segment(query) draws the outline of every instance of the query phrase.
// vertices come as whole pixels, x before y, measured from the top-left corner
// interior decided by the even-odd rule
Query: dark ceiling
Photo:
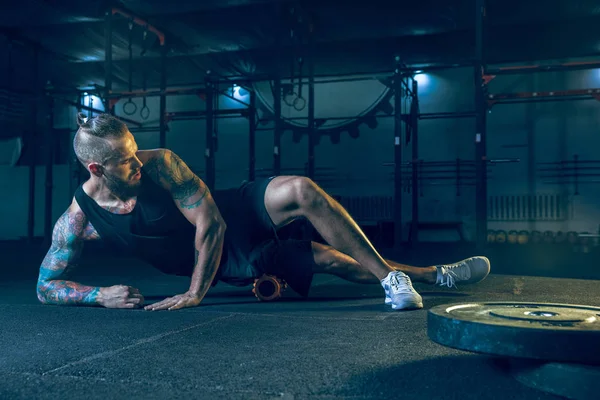
[[[26,45],[40,45],[45,55],[46,71],[56,83],[73,86],[104,83],[105,25],[103,13],[113,5],[147,21],[165,34],[168,53],[168,85],[202,81],[207,69],[220,76],[246,75],[251,76],[275,72],[289,76],[293,59],[307,54],[309,36],[313,41],[312,52],[315,62],[315,72],[319,75],[392,71],[394,55],[398,55],[409,65],[434,65],[467,64],[473,59],[475,38],[475,0],[364,1],[318,0],[299,1],[283,0],[123,0],[119,2],[60,0],[21,0],[17,2],[3,2],[0,14],[0,34]],[[600,54],[600,0],[487,0],[485,60],[489,63],[523,62],[568,57],[588,57]],[[144,44],[142,27],[135,25],[133,29],[134,86],[141,87],[142,71],[148,72],[148,87],[158,86],[160,66],[160,45],[155,35],[150,32]],[[115,86],[125,88],[128,80],[128,19],[116,14],[113,24],[113,78]]]

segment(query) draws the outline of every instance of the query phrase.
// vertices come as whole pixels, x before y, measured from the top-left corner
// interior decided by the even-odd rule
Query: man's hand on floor
[[[168,298],[167,298],[159,302],[146,306],[144,309],[153,311],[160,310],[175,310],[188,307],[194,307],[199,305],[201,301],[200,297],[198,295],[188,292]]]
[[[116,286],[104,287],[100,289],[98,297],[98,303],[107,308],[137,308],[143,306],[144,298],[138,289],[133,287],[122,285],[114,285]]]

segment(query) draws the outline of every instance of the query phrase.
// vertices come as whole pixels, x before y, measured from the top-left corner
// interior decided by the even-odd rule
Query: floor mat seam
[[[220,321],[231,318],[236,314],[231,314],[216,318],[212,320],[197,324],[177,330],[163,333],[139,340],[129,345],[113,350],[107,351],[84,357],[84,358],[66,364],[44,372],[40,375],[45,376],[51,374],[63,369],[91,361],[101,358],[109,357],[138,346],[145,344],[154,342],[168,336],[180,333]]]

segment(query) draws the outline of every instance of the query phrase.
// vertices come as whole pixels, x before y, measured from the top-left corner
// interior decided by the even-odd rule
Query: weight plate
[[[481,353],[504,356],[566,362],[600,363],[600,307],[580,305],[516,302],[488,302],[484,303],[460,303],[433,307],[428,313],[428,336],[433,341],[449,347]]]
[[[600,382],[600,367],[591,365],[566,363],[545,362],[512,359],[509,364],[510,374],[518,381],[529,387],[568,398],[584,400],[590,399],[598,399],[600,395],[598,391],[598,382]]]

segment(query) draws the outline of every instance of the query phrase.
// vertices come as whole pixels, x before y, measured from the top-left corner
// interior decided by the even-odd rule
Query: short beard
[[[121,199],[129,199],[134,197],[138,195],[141,184],[141,180],[131,182],[123,181],[119,179],[109,175],[104,174],[104,178],[107,188],[117,197]]]

